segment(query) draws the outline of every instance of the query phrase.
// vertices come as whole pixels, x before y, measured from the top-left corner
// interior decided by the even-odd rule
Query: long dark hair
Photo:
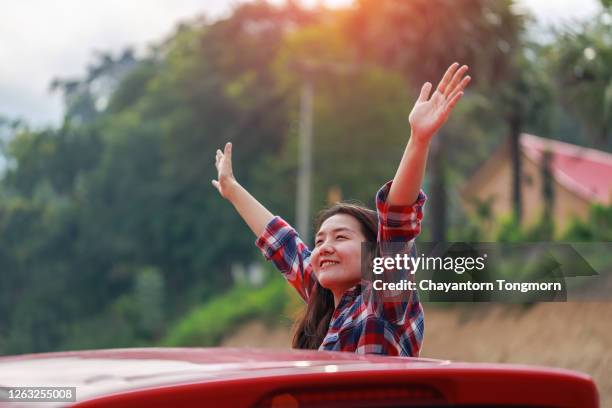
[[[303,316],[296,321],[293,342],[293,347],[299,349],[318,349],[326,335],[331,318],[335,308],[333,295],[332,291],[321,286],[317,280],[312,290]],[[340,202],[322,210],[315,219],[315,232],[319,230],[324,221],[337,214],[345,214],[354,217],[359,223],[363,234],[367,241],[376,242],[377,237],[378,221],[376,212],[356,203]]]

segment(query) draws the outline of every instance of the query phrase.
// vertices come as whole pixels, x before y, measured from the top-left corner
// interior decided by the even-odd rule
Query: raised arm
[[[392,183],[388,196],[389,205],[411,205],[417,200],[423,179],[430,142],[435,134],[446,121],[455,105],[463,95],[463,90],[467,85],[471,78],[465,75],[469,67],[465,65],[460,68],[458,63],[454,63],[447,70],[431,97],[432,84],[428,82],[423,85],[419,96],[409,116],[409,121],[411,128],[411,135]]]
[[[215,164],[218,171],[218,180],[212,180],[212,184],[216,187],[222,197],[231,202],[237,211],[257,237],[261,236],[269,222],[273,219],[273,214],[266,208],[245,189],[236,180],[233,174],[232,163],[232,144],[228,142],[225,146],[223,152],[218,149],[216,153],[216,160]]]
[[[218,171],[218,180],[212,180],[212,183],[223,197],[230,201],[257,237],[256,244],[267,259],[273,262],[277,269],[281,271],[287,280],[298,292],[303,299],[307,301],[316,281],[310,261],[311,252],[292,227],[281,218],[275,216],[237,182],[233,174],[232,163],[232,143],[226,143],[224,151],[216,150],[216,167]]]
[[[408,242],[419,234],[422,209],[426,197],[420,190],[425,169],[429,145],[434,135],[447,119],[450,113],[463,94],[463,90],[470,80],[470,76],[464,76],[468,68],[455,63],[449,67],[434,93],[429,97],[433,86],[429,82],[424,85],[409,117],[411,128],[411,136],[393,180],[381,188],[377,194],[376,203],[379,220],[379,232],[378,239],[382,256],[394,256],[399,249],[395,246],[385,246],[385,242]],[[400,350],[402,355],[418,356],[424,330],[422,307],[419,300],[417,291],[387,291],[371,293],[370,305],[381,320],[390,323],[393,336],[389,336],[392,350]],[[405,274],[408,279],[414,279],[409,270],[393,270],[393,281],[400,281]],[[412,257],[417,256],[414,245],[404,247]]]

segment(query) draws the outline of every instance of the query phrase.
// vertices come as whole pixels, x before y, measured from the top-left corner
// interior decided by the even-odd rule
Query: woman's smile
[[[340,263],[339,261],[331,260],[323,259],[325,260],[321,260],[320,264],[320,268],[322,269],[326,267],[336,265]]]

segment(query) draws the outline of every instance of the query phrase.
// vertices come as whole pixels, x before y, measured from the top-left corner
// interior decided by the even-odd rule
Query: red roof
[[[539,164],[544,152],[548,151],[552,153],[551,169],[554,177],[557,182],[590,202],[596,202],[601,204],[608,205],[612,203],[612,154],[602,151],[579,146],[550,139],[543,138],[528,134],[521,134],[521,145],[523,153],[528,158]]]

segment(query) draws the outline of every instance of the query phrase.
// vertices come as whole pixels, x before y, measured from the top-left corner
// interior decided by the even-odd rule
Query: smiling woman
[[[223,152],[217,149],[216,160],[218,179],[211,181],[222,196],[231,202],[258,238],[256,243],[266,258],[272,261],[307,304],[305,316],[298,322],[293,344],[296,348],[407,356],[418,356],[423,336],[424,326],[422,308],[416,291],[411,291],[406,299],[384,302],[372,294],[372,282],[361,278],[361,242],[412,242],[419,233],[425,194],[420,191],[430,142],[437,131],[445,122],[470,80],[466,74],[468,67],[454,63],[449,67],[432,95],[432,83],[425,83],[409,117],[411,136],[393,180],[383,185],[376,195],[376,212],[355,204],[340,203],[322,211],[317,219],[315,247],[310,249],[287,222],[271,213],[234,179],[231,162],[233,145],[227,143]]]

